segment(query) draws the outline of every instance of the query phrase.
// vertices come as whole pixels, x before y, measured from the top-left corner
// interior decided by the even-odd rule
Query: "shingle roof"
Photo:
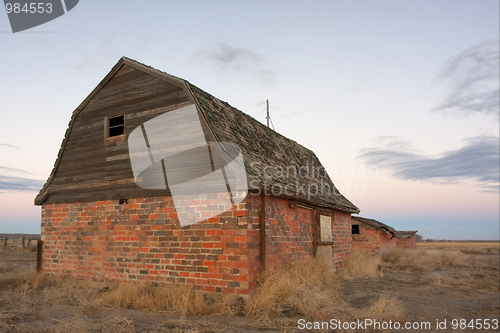
[[[419,231],[398,231],[391,227],[383,223],[376,220],[357,216],[352,216],[352,219],[357,220],[361,222],[369,225],[377,229],[378,230],[387,232],[391,233],[394,237],[401,238],[408,238],[412,236],[418,232]]]
[[[418,232],[419,231],[396,231],[395,236],[398,238],[409,238]]]
[[[282,196],[291,193],[298,199],[321,206],[351,212],[359,212],[359,209],[341,194],[337,190],[317,157],[312,151],[265,126],[250,116],[207,93],[186,81],[198,102],[218,140],[236,143],[241,149],[244,157],[246,170],[250,177],[256,180],[255,184],[260,188],[268,187],[270,193],[274,189],[276,193],[281,192]],[[307,165],[310,173],[304,178],[296,174],[302,166],[302,171],[306,170]],[[313,168],[317,171],[319,166],[320,172],[312,172]],[[264,172],[267,166],[270,171]]]
[[[258,188],[262,190],[267,186],[269,193],[274,189],[276,193],[281,191],[281,196],[288,196],[298,200],[311,203],[315,205],[354,213],[358,213],[359,209],[339,192],[314,152],[267,127],[255,119],[225,102],[220,100],[187,81],[131,59],[125,57],[121,59],[128,63],[134,63],[138,69],[142,67],[152,70],[170,80],[182,81],[187,85],[218,141],[236,143],[240,148],[243,155],[248,176],[250,189]],[[310,171],[313,167],[322,172],[309,174],[307,179],[294,175],[292,170],[297,170],[302,166],[304,171],[307,165]],[[271,167],[271,175],[263,171],[265,167]],[[286,195],[285,190],[293,196]],[[282,170],[286,171],[282,173],[275,170]],[[308,186],[312,191],[307,191]]]
[[[391,227],[383,223],[376,220],[357,216],[352,216],[352,218],[361,222],[369,225],[379,230],[383,231],[388,232],[394,235],[397,231]]]

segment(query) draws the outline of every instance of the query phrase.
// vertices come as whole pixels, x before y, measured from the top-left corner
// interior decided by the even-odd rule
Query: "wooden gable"
[[[143,123],[163,113],[195,103],[182,80],[152,72],[148,73],[148,67],[141,68],[123,58],[73,114],[52,173],[44,187],[35,200],[35,204],[44,204],[124,199],[133,197],[169,195],[168,191],[150,190],[138,187],[135,183],[128,152],[127,139],[129,133]],[[124,134],[107,138],[107,122],[109,118],[124,115]],[[202,121],[204,132],[209,133],[206,124]]]

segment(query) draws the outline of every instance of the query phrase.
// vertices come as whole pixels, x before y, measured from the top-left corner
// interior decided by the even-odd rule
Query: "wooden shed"
[[[186,81],[127,58],[123,57],[73,113],[51,174],[35,200],[35,204],[42,206],[41,234],[43,245],[41,269],[43,273],[67,278],[124,283],[139,281],[153,281],[159,283],[183,283],[205,291],[246,295],[254,288],[263,269],[282,267],[290,262],[323,253],[338,265],[351,253],[351,213],[359,212],[358,208],[338,192],[319,160],[312,151],[281,135],[242,112]],[[193,119],[201,126],[202,136],[206,142],[232,142],[242,151],[248,195],[218,216],[213,214],[221,204],[221,196],[216,193],[200,194],[183,207],[174,206],[171,187],[166,175],[163,185],[153,189],[141,187],[135,174],[130,156],[130,137],[134,130],[141,131],[150,120],[177,112],[180,122],[172,135],[190,139]],[[180,218],[197,218],[197,223],[181,225]],[[153,149],[146,139],[147,150]]]

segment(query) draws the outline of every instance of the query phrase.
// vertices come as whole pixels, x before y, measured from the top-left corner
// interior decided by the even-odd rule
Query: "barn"
[[[357,216],[353,216],[351,225],[352,231],[352,252],[359,252],[371,255],[378,255],[395,248],[401,248],[416,249],[416,235],[417,231],[398,231],[391,227],[379,221],[372,219]]]
[[[35,204],[42,207],[41,234],[43,244],[41,270],[45,274],[66,278],[123,283],[142,281],[186,284],[203,291],[248,295],[264,271],[319,254],[327,255],[338,267],[351,251],[351,214],[360,212],[358,208],[338,192],[316,155],[310,150],[270,129],[246,114],[186,81],[123,56],[73,113],[51,174],[35,199]]]

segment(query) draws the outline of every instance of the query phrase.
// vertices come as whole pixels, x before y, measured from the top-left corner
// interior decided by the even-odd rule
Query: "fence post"
[[[40,272],[41,270],[42,251],[42,242],[41,240],[37,240],[37,244],[36,267],[36,272]]]
[[[22,248],[23,252],[25,249],[25,237],[21,237]]]
[[[28,243],[27,246],[29,252],[31,248],[31,238],[28,238]]]
[[[7,247],[7,242],[8,238],[6,237],[4,240],[4,251]]]

